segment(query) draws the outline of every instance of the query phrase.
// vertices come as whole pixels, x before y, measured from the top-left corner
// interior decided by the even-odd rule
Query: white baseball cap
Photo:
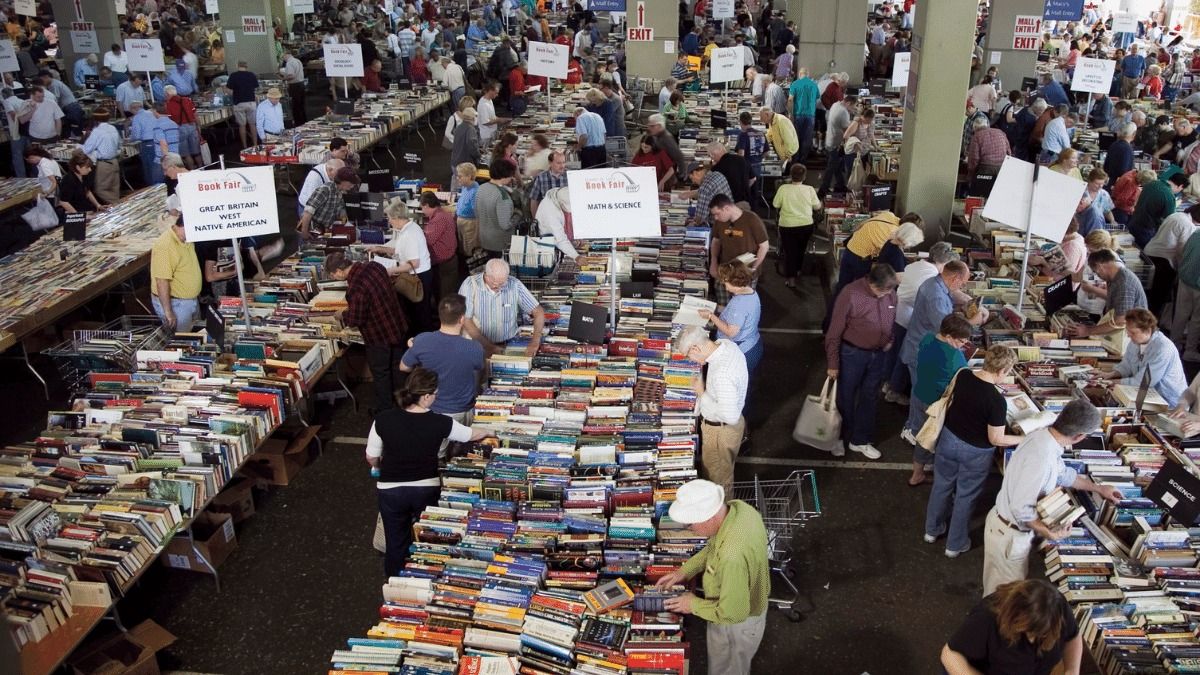
[[[716,515],[725,501],[724,489],[719,485],[705,479],[695,479],[684,484],[677,490],[676,499],[669,508],[669,516],[673,521],[684,524],[692,524],[704,522]]]

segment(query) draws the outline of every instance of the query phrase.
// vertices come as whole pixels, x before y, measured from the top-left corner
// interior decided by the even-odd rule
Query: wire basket
[[[132,371],[136,366],[136,355],[139,350],[161,349],[166,343],[169,337],[158,316],[121,316],[98,329],[72,331],[71,338],[42,352],[54,361],[64,383],[72,394],[86,389],[88,375],[92,373]]]

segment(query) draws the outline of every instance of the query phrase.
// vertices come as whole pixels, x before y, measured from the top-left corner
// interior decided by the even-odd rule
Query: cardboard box
[[[269,439],[253,454],[248,457],[240,473],[263,480],[272,485],[286,486],[291,482],[303,467],[311,463],[316,453],[314,440],[321,426],[311,426],[304,428],[294,436],[289,438],[278,435]]]
[[[86,643],[75,652],[70,662],[74,675],[160,675],[156,653],[174,643],[177,638],[155,622],[147,620],[125,633],[118,633]]]
[[[231,515],[234,523],[241,523],[256,513],[253,491],[255,480],[242,476],[235,476],[211,501],[208,510],[218,513],[226,513]]]
[[[192,524],[194,541],[179,535],[171,539],[164,549],[161,558],[164,565],[171,568],[182,569],[209,573],[205,560],[214,568],[218,567],[230,554],[237,544],[232,515],[225,513],[216,513],[205,511],[197,515]]]

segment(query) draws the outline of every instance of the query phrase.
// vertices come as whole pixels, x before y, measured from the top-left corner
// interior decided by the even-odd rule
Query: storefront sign
[[[629,167],[625,168],[572,170],[567,174],[575,239],[603,239],[633,237],[647,237],[656,238],[661,236],[661,223],[656,172],[652,167]]]
[[[327,77],[362,77],[364,73],[361,45],[357,44],[323,44],[323,50],[325,73]]]
[[[279,233],[279,219],[273,167],[252,167],[224,170],[218,169],[186,172],[180,175],[178,188],[187,241],[198,242]]]
[[[242,16],[242,23],[243,27],[242,31],[244,35],[267,35],[267,22],[265,16]]]
[[[165,70],[162,45],[161,40],[155,39],[125,39],[124,44],[128,60],[128,68],[130,72],[159,72]]]
[[[1016,15],[1013,37],[1013,50],[1035,50],[1039,49],[1041,37],[1041,29],[1042,17],[1034,15]]]
[[[1108,94],[1111,88],[1116,63],[1112,60],[1081,57],[1077,59],[1076,66],[1071,84],[1071,90],[1095,93]]]
[[[528,74],[536,76],[559,79],[566,79],[569,59],[569,46],[552,43],[538,42],[530,42],[527,56]]]
[[[718,48],[713,51],[710,63],[710,83],[716,83],[740,80],[744,77],[744,67],[743,63],[744,49],[740,47],[731,47],[727,48]]]
[[[78,54],[97,53],[101,51],[97,33],[93,22],[71,22],[69,32],[73,51]]]
[[[1043,18],[1048,21],[1077,21],[1082,17],[1083,5],[1083,0],[1046,0],[1044,6]]]

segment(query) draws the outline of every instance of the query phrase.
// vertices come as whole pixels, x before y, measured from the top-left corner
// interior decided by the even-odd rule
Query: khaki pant
[[[468,258],[482,249],[479,236],[479,228],[478,219],[460,218],[457,221],[459,243],[461,252]]]
[[[726,625],[709,623],[707,627],[707,640],[708,672],[712,675],[749,675],[751,671],[751,662],[762,640],[766,623],[766,612],[761,615],[750,617],[739,623]]]
[[[701,422],[702,434],[702,464],[705,478],[723,487],[728,499],[732,498],[732,487],[736,457],[739,451],[745,426],[744,417],[740,417],[736,423],[719,426]]]
[[[95,166],[94,195],[102,202],[108,204],[116,204],[120,199],[120,170],[117,160],[103,160],[97,162]]]
[[[997,587],[1006,583],[1023,580],[1028,576],[1029,556],[1032,548],[1033,532],[1020,532],[1002,522],[994,506],[988,514],[985,523],[983,581],[983,595],[986,596],[995,591]]]
[[[1138,88],[1140,81],[1138,78],[1133,78],[1122,76],[1121,86],[1123,99],[1132,99],[1137,98]]]
[[[1171,338],[1176,345],[1183,359],[1191,361],[1200,361],[1200,290],[1195,289],[1180,281],[1177,285],[1177,290],[1173,313],[1173,320],[1171,328]]]

